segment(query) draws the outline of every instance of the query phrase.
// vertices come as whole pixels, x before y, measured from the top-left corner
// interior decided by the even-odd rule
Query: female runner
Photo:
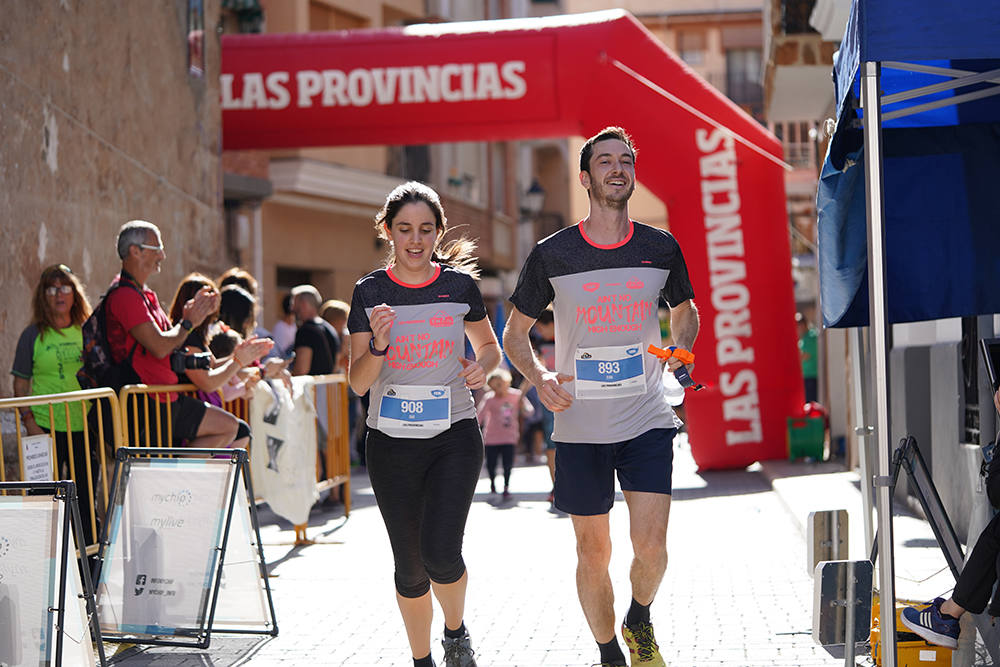
[[[475,279],[479,273],[472,255],[475,245],[465,238],[439,246],[448,226],[438,194],[423,184],[410,182],[393,189],[374,221],[378,237],[392,242],[386,265],[356,282],[348,323],[351,336],[350,384],[358,395],[371,391],[368,417],[367,466],[375,496],[389,535],[394,558],[397,597],[416,667],[434,666],[429,650],[432,615],[431,590],[443,609],[445,623],[443,644],[445,667],[476,667],[463,618],[468,576],[462,554],[463,533],[485,452],[471,391],[484,386],[486,377],[499,363],[501,353]],[[466,335],[475,354],[475,361],[464,357]]]

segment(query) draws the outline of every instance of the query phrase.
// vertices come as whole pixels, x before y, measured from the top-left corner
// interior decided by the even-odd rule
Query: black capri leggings
[[[367,467],[377,503],[384,520],[394,556],[396,589],[402,597],[417,598],[429,592],[430,580],[443,584],[455,583],[465,572],[462,548],[465,525],[483,462],[484,451],[481,432],[475,419],[465,419],[454,423],[448,430],[430,439],[395,438],[369,428],[366,446]]]
[[[956,603],[973,614],[982,613],[987,607],[1000,567],[1000,514],[997,514],[982,532],[959,577],[952,596]],[[1000,616],[1000,590],[990,604],[990,616]]]

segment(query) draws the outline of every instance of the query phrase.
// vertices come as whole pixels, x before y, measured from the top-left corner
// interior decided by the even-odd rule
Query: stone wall
[[[30,320],[30,299],[42,267],[65,262],[84,282],[93,305],[121,266],[113,247],[118,227],[128,219],[143,218],[160,226],[167,254],[162,273],[149,281],[168,307],[178,281],[188,271],[199,270],[214,276],[226,268],[226,241],[222,213],[222,181],[220,165],[219,42],[215,28],[219,18],[219,0],[205,0],[204,75],[189,74],[187,1],[121,2],[114,0],[36,0],[4,3],[4,17],[0,24],[0,291],[0,396],[12,395],[10,369],[17,337]]]

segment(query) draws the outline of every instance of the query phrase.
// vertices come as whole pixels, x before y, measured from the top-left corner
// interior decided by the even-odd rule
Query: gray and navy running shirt
[[[376,429],[382,396],[387,385],[449,385],[451,394],[451,423],[476,416],[475,405],[470,391],[458,376],[462,369],[458,358],[464,356],[465,346],[464,323],[482,320],[487,314],[481,294],[473,278],[465,272],[443,265],[437,265],[434,276],[425,283],[417,285],[406,284],[393,275],[390,269],[378,269],[361,278],[355,285],[348,322],[349,333],[371,332],[369,317],[374,307],[384,303],[392,307],[396,314],[390,333],[390,343],[379,375],[370,390],[371,399],[367,422],[370,428]]]
[[[606,247],[589,240],[578,223],[538,242],[525,263],[510,301],[523,314],[536,319],[549,303],[553,304],[556,347],[556,370],[578,378],[587,367],[588,349],[615,347],[621,351],[623,369],[628,363],[641,364],[646,386],[639,384],[634,395],[605,398],[575,398],[569,409],[555,413],[553,440],[572,443],[612,443],[626,441],[654,428],[670,428],[680,424],[662,393],[662,364],[645,350],[650,344],[662,346],[657,310],[660,297],[673,307],[694,296],[680,247],[670,233],[630,220],[630,230],[624,242]],[[577,379],[561,386],[572,395],[577,396]]]

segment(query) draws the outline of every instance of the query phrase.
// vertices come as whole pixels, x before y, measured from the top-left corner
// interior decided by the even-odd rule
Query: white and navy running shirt
[[[680,424],[662,393],[662,364],[645,350],[650,344],[662,346],[657,310],[660,297],[673,307],[694,296],[680,248],[672,234],[631,220],[629,233],[623,242],[605,247],[588,239],[579,223],[538,242],[525,263],[510,301],[525,315],[536,319],[549,304],[553,304],[556,347],[556,370],[576,378],[561,387],[575,397],[570,409],[555,413],[553,440],[570,443],[614,443],[628,440],[655,428],[672,428]]]
[[[463,368],[458,359],[464,356],[465,346],[464,323],[482,320],[488,315],[478,286],[469,274],[445,265],[435,265],[436,269],[432,279],[417,285],[406,284],[392,274],[391,269],[378,269],[361,278],[355,285],[348,322],[349,333],[372,332],[369,319],[373,308],[384,303],[392,307],[396,314],[390,333],[390,343],[379,375],[370,390],[371,399],[367,422],[370,428],[377,429],[382,397],[388,385],[438,385],[450,387],[451,403],[451,423],[476,416],[475,404],[463,378],[457,377]]]

